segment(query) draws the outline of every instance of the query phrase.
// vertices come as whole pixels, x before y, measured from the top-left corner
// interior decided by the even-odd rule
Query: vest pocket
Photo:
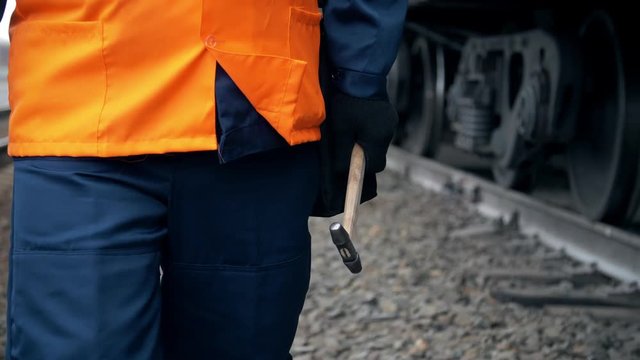
[[[298,60],[302,60],[308,63],[318,62],[320,39],[320,22],[322,18],[322,14],[318,12],[312,12],[291,6],[290,11],[289,27],[290,51],[290,57]]]
[[[318,69],[319,69],[320,23],[323,14],[317,12],[313,12],[294,7],[291,7],[289,21],[289,44],[290,58],[303,61],[307,64],[302,77],[298,98],[294,114],[295,121],[293,125],[293,130],[305,129],[316,127],[321,123],[325,116],[325,108],[323,99],[319,84]]]
[[[9,64],[9,84],[11,112],[11,142],[80,142],[93,143],[97,142],[99,118],[104,104],[106,88],[106,72],[103,56],[103,38],[102,25],[99,21],[79,22],[25,21],[11,28],[11,42]]]

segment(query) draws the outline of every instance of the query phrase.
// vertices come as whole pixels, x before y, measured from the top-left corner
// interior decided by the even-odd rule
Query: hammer
[[[355,274],[360,272],[362,268],[360,257],[352,242],[352,238],[355,238],[357,216],[357,212],[360,201],[363,183],[365,163],[364,151],[360,145],[355,144],[352,152],[345,199],[344,216],[343,221],[344,227],[340,222],[335,222],[330,225],[330,232],[333,242],[336,246],[342,258],[343,262],[351,272]]]

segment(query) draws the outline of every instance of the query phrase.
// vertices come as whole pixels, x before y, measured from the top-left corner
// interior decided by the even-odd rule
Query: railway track
[[[534,234],[545,244],[556,249],[563,249],[569,256],[591,265],[604,273],[629,284],[640,284],[640,236],[599,222],[593,222],[567,210],[552,206],[520,193],[502,188],[481,178],[422,157],[410,154],[397,148],[391,148],[388,157],[388,165],[391,170],[402,174],[409,180],[431,190],[456,193],[467,199],[484,215],[517,225],[523,233]]]

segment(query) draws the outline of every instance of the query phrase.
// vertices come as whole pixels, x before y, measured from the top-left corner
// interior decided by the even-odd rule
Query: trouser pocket
[[[298,320],[309,285],[310,259],[307,253],[291,260],[265,266],[216,266],[177,264],[169,266],[162,283],[163,309],[163,338],[166,351],[165,357],[171,359],[248,359],[281,360],[290,358],[289,351],[296,332]]]

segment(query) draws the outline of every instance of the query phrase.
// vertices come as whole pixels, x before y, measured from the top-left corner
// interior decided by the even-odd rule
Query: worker
[[[8,302],[6,359],[287,359],[310,280],[310,238],[307,222],[317,200],[323,170],[318,146],[326,103],[333,126],[324,135],[332,140],[332,171],[346,172],[352,144],[363,144],[369,174],[381,171],[397,117],[387,98],[385,76],[395,58],[407,5],[403,0],[328,0],[320,11],[316,0],[92,1],[75,0],[62,2],[18,0],[11,18],[9,78],[10,107],[9,154],[14,158],[14,188]],[[329,95],[322,96],[318,75],[321,31],[331,75]]]

